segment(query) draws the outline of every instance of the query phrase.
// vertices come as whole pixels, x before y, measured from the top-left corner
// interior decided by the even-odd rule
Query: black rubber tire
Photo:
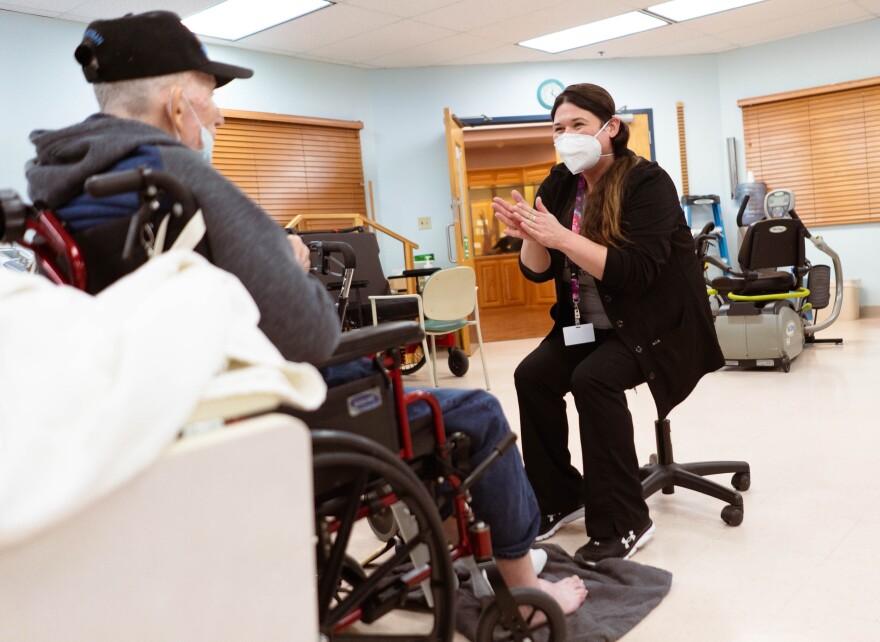
[[[516,606],[525,605],[533,608],[524,618],[528,627],[528,633],[521,634],[510,630],[504,624],[501,610],[497,602],[490,603],[483,612],[480,617],[475,638],[476,642],[514,641],[523,642],[527,640],[535,642],[563,642],[566,638],[566,628],[564,616],[558,603],[545,592],[529,588],[518,588],[510,590]],[[539,613],[543,613],[546,619],[543,623],[533,626],[530,621]]]
[[[784,373],[789,373],[791,369],[791,362],[788,356],[784,356],[782,360],[782,368]]]
[[[355,435],[333,431],[313,431],[313,464],[316,486],[315,510],[316,518],[319,619],[320,631],[327,639],[451,641],[454,635],[455,579],[441,522],[433,500],[411,469],[395,455],[375,442]],[[366,624],[337,631],[346,615],[362,608],[367,619],[371,604],[379,600],[379,595],[392,593],[396,608],[404,598],[394,581],[394,570],[409,560],[404,547],[388,559],[363,568],[346,551],[358,511],[381,514],[383,507],[378,500],[391,492],[405,504],[416,520],[419,532],[416,542],[427,546],[430,562],[430,583],[434,606],[430,609],[424,632],[395,634],[376,630]],[[323,480],[343,480],[329,488],[319,488],[318,477]],[[338,524],[336,531],[325,526],[331,521]],[[369,587],[370,581],[375,581],[377,586]]]
[[[462,377],[468,372],[469,366],[469,358],[465,352],[459,348],[449,347],[448,364],[451,373],[458,377]]]
[[[726,505],[721,512],[721,517],[724,522],[731,526],[738,526],[742,523],[744,516],[743,508],[732,505]]]
[[[750,487],[750,473],[740,472],[734,474],[731,481],[731,485],[738,491],[742,492],[747,491]]]

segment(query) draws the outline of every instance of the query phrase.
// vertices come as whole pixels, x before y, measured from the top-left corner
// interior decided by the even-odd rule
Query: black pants
[[[596,330],[597,342],[565,347],[561,332],[546,339],[520,363],[515,372],[515,383],[518,397],[525,469],[536,494],[542,514],[572,510],[584,502],[586,527],[590,537],[603,538],[620,535],[644,525],[648,518],[648,508],[643,498],[634,443],[632,417],[627,405],[625,391],[645,381],[637,362],[613,331]],[[584,476],[572,466],[568,443],[569,431],[564,394],[572,392],[578,412]]]

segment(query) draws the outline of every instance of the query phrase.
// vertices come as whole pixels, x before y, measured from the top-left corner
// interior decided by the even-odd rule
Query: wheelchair
[[[369,231],[363,226],[324,231],[310,230],[303,231],[300,235],[311,246],[322,244],[329,249],[343,245],[351,248],[351,253],[344,256],[342,261],[332,258],[334,269],[316,273],[330,292],[340,291],[340,299],[349,300],[349,290],[354,289],[355,301],[343,317],[343,330],[350,330],[365,327],[374,316],[379,323],[419,318],[419,307],[413,297],[390,298],[391,288],[380,261],[380,250],[375,233]],[[456,343],[455,332],[435,338],[436,345],[447,349],[449,370],[456,377],[463,377],[469,369],[469,357]],[[422,342],[406,346],[402,370],[405,375],[414,374],[427,363],[427,345]],[[441,269],[437,267],[405,269],[393,277],[413,280],[416,285],[416,292],[420,295],[424,279]],[[356,264],[357,280],[351,273]]]
[[[426,391],[405,392],[402,383],[402,346],[422,340],[421,326],[413,322],[395,322],[345,333],[335,354],[323,367],[330,367],[367,356],[373,366],[368,375],[330,388],[325,404],[315,412],[276,409],[303,418],[312,432],[318,610],[321,640],[451,640],[454,634],[455,594],[459,582],[453,563],[469,572],[476,596],[493,598],[479,620],[476,640],[565,640],[565,622],[559,605],[546,593],[528,588],[508,589],[492,561],[490,530],[471,511],[469,488],[517,439],[512,433],[496,445],[491,455],[471,469],[466,436],[446,434],[438,401]],[[86,289],[87,267],[78,246],[52,213],[23,203],[13,192],[0,190],[0,242],[17,242],[35,251],[41,272],[56,283]],[[133,244],[150,236],[143,231],[165,212],[185,219],[196,207],[186,190],[164,172],[141,169],[90,178],[85,187],[92,195],[137,191],[143,207],[130,221],[124,249],[130,251]],[[393,610],[415,610],[424,613],[415,621],[405,620],[405,626],[416,632],[394,633],[381,619]],[[384,551],[361,562],[355,549],[357,540],[375,541],[370,531],[386,542]],[[409,424],[407,407],[425,403],[431,411],[417,424]],[[455,532],[450,545],[440,514],[450,517]],[[345,317],[344,301],[340,301],[340,319]]]

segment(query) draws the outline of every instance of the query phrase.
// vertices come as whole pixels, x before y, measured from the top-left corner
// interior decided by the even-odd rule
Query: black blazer
[[[604,309],[617,334],[638,362],[654,398],[659,418],[663,418],[692,391],[702,376],[721,367],[724,361],[717,339],[701,269],[696,257],[694,243],[671,178],[658,164],[642,160],[628,174],[622,203],[621,228],[628,242],[616,248],[609,247],[603,279],[596,282]],[[544,205],[570,230],[578,178],[560,163],[553,168],[538,190]],[[564,280],[565,256],[557,250],[550,250],[551,267],[543,273],[535,273],[520,263],[521,270],[528,279],[539,283],[555,279],[557,301],[551,310],[555,323],[549,336],[574,323],[570,282]]]

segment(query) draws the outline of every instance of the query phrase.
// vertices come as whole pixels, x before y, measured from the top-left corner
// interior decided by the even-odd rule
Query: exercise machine
[[[839,316],[843,300],[843,276],[839,255],[819,236],[813,236],[796,214],[794,192],[779,188],[766,194],[764,204],[765,218],[747,226],[738,254],[740,271],[735,271],[711,256],[700,257],[704,261],[722,270],[723,276],[712,279],[709,294],[721,296],[724,301],[716,313],[715,324],[720,345],[728,366],[755,367],[779,367],[789,373],[791,361],[801,353],[805,343],[821,342],[814,335],[832,325]],[[824,265],[813,266],[806,258],[805,239],[809,239],[817,249],[831,258],[835,276],[835,295],[831,315],[821,323],[814,323],[815,311],[826,307],[830,300],[831,267]],[[826,340],[840,345],[842,339]]]

